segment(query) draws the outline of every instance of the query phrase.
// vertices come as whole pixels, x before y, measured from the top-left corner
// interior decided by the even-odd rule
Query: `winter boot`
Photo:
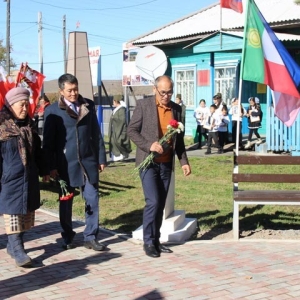
[[[24,250],[24,246],[22,240],[22,235],[24,234],[18,233],[14,234],[9,234],[8,237],[8,242],[9,248],[8,246],[7,252],[12,253],[13,256],[12,256],[15,260],[16,265],[20,267],[29,266],[31,266],[32,262],[30,257],[26,254]]]
[[[256,142],[257,146],[258,145],[262,143],[262,139],[260,138],[258,138]]]
[[[7,254],[8,254],[12,257],[10,258],[14,258],[14,255],[12,247],[9,240],[8,240],[7,244],[7,248],[6,251],[7,249]]]
[[[248,140],[244,148],[244,149],[248,149],[251,148],[251,142],[249,141]]]
[[[218,154],[223,154],[224,152],[223,148],[219,148],[218,150]]]
[[[10,243],[9,239],[8,238],[7,249],[7,254],[8,254],[12,257],[10,258],[14,258],[14,254],[12,246]],[[24,232],[21,232],[20,235],[23,249],[24,249],[24,245],[23,238]]]

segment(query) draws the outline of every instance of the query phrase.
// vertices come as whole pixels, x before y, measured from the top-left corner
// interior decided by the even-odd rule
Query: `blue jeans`
[[[85,200],[85,228],[83,233],[84,241],[90,241],[96,239],[99,231],[99,205],[98,184],[91,185],[87,179],[86,180],[85,185],[81,187],[84,200]],[[72,211],[73,199],[68,201],[60,201],[59,213],[60,217],[60,223],[63,230],[62,237],[67,240],[72,240],[75,234],[73,230],[72,221]]]
[[[162,223],[163,213],[165,206],[167,196],[171,178],[172,168],[172,161],[167,163],[153,163],[149,168],[144,171],[140,173],[140,176],[144,193],[146,203],[144,208],[143,217],[143,239],[145,244],[155,244],[159,242],[160,234],[160,230]]]

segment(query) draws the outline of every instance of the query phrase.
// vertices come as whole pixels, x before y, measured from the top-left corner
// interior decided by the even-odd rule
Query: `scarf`
[[[23,165],[27,166],[32,153],[33,139],[33,123],[28,116],[23,120],[16,120],[11,113],[6,107],[2,107],[4,108],[0,111],[0,142],[4,142],[9,140],[12,138],[17,138],[19,152]]]

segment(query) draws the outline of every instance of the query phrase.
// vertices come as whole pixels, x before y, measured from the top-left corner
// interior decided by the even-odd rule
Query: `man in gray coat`
[[[165,75],[156,78],[154,89],[155,97],[137,101],[137,105],[133,113],[128,129],[128,134],[131,140],[137,145],[136,158],[136,163],[137,167],[151,152],[156,152],[156,156],[153,163],[147,168],[140,172],[140,176],[144,193],[146,203],[143,214],[143,230],[144,250],[147,255],[154,258],[160,256],[160,253],[172,253],[170,249],[160,243],[160,230],[162,223],[164,209],[169,188],[174,160],[174,154],[176,153],[182,168],[184,175],[187,176],[191,173],[191,170],[186,153],[183,137],[183,133],[176,134],[169,143],[163,147],[158,141],[166,133],[169,122],[173,119],[180,121],[182,109],[179,105],[171,101],[173,90],[173,82],[170,77]]]
[[[98,241],[97,237],[99,229],[99,196],[98,192],[99,178],[99,172],[103,171],[107,163],[104,143],[100,130],[97,119],[94,102],[81,96],[78,90],[78,82],[76,77],[70,74],[63,74],[58,80],[59,87],[61,96],[58,101],[48,107],[45,113],[45,119],[43,137],[43,147],[47,161],[48,174],[54,179],[63,179],[68,185],[69,192],[74,192],[75,187],[80,187],[85,203],[85,214],[86,226],[83,233],[84,239],[84,246],[89,249],[100,251],[104,250],[105,246]],[[72,208],[73,198],[66,200],[61,200],[59,208],[60,222],[63,230],[62,235],[64,241],[63,248],[70,249],[74,247],[72,242],[75,235],[72,224]],[[48,176],[43,180],[50,180]]]

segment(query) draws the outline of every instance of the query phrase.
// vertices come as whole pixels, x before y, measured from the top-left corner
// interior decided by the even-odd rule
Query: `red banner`
[[[23,63],[18,74],[16,82],[16,86],[18,86],[26,88],[30,91],[30,102],[29,111],[28,113],[30,117],[33,117],[38,101],[39,96],[42,88],[45,77],[44,75],[40,73],[35,70],[31,69],[28,65]]]
[[[4,71],[3,67],[0,67],[0,109],[3,107],[4,103],[4,98],[7,92],[12,88],[16,86],[16,85],[13,79],[9,76],[6,75],[8,74]]]

